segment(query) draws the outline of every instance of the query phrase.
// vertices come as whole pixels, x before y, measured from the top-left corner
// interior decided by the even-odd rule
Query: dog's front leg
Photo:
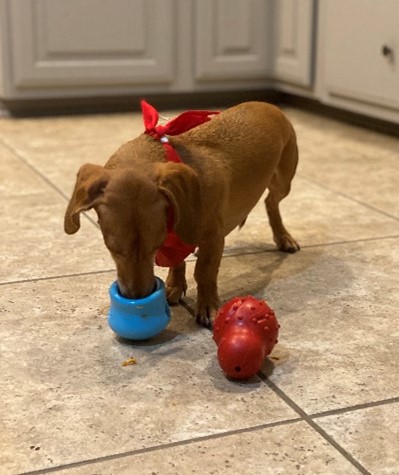
[[[169,304],[174,305],[178,303],[182,296],[182,295],[186,293],[187,288],[187,284],[185,276],[186,265],[184,261],[178,266],[170,269],[166,281],[166,293],[167,299]]]
[[[222,226],[217,226],[217,228],[208,233],[206,238],[200,242],[198,253],[198,259],[195,268],[194,276],[197,283],[197,305],[196,318],[198,323],[206,327],[211,328],[219,306],[220,304],[217,287],[217,277],[224,246],[224,238]]]

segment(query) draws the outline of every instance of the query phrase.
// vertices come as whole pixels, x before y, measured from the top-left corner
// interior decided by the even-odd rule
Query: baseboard
[[[140,107],[140,100],[144,98],[160,110],[189,108],[193,109],[204,108],[215,108],[228,107],[246,101],[257,100],[278,103],[280,95],[277,91],[269,89],[263,90],[252,90],[230,91],[158,94],[92,97],[85,97],[27,100],[8,100],[2,102],[11,116],[20,117],[65,115],[128,112],[138,111]]]
[[[256,100],[269,102],[278,105],[285,105],[306,110],[341,121],[399,137],[399,125],[391,122],[356,113],[326,105],[317,100],[282,92],[272,89],[263,90],[250,90],[160,94],[92,97],[79,97],[63,99],[13,100],[3,101],[3,106],[11,116],[20,117],[91,114],[102,113],[134,112],[140,110],[140,100],[144,98],[156,106],[158,110],[174,109],[225,108],[246,101]]]

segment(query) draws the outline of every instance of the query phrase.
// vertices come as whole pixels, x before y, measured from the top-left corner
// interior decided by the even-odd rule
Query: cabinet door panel
[[[341,2],[334,0],[326,0],[324,13],[325,25],[325,81],[327,90],[330,95],[383,106],[390,108],[399,108],[399,2],[395,0],[384,0],[380,2],[373,0],[346,0],[344,6]],[[384,56],[383,51],[384,45],[390,49],[391,53]]]
[[[173,76],[173,62],[172,58],[174,18],[174,0],[9,0],[8,4],[11,23],[11,34],[14,47],[12,53],[14,79],[16,88],[109,85],[152,83],[162,83],[171,81]]]
[[[273,4],[274,10],[274,38],[275,42],[274,55],[274,74],[276,78],[285,81],[304,86],[311,86],[312,82],[313,30],[314,0],[274,0]]]
[[[61,58],[66,55],[74,55],[83,57],[87,55],[111,57],[116,54],[143,54],[146,48],[145,34],[146,16],[144,0],[125,0],[116,2],[92,0],[87,1],[71,0],[41,0],[36,7],[37,18],[36,22],[39,31],[46,31],[41,38],[44,43],[42,53],[44,59],[52,56]],[[100,10],[100,14],[96,16],[94,10]]]
[[[262,0],[196,0],[195,5],[195,76],[197,80],[255,79],[268,77],[269,39],[268,23],[269,15],[269,3]]]

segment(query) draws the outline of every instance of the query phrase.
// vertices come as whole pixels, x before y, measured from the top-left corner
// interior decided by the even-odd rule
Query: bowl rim
[[[160,278],[156,276],[155,279],[155,288],[153,292],[147,296],[139,299],[129,299],[122,296],[119,290],[118,283],[119,282],[115,281],[111,284],[109,292],[110,296],[113,301],[122,305],[127,305],[131,306],[133,305],[144,306],[149,304],[153,302],[161,297],[164,290],[165,284]]]

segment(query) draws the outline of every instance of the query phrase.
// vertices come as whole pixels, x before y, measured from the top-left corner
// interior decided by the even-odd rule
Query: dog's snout
[[[145,298],[153,292],[155,284],[155,281],[152,281],[152,283],[145,286],[143,284],[139,287],[132,286],[126,285],[118,279],[118,285],[121,295],[126,298],[135,300]]]
[[[152,262],[151,265],[145,266],[139,266],[135,267],[136,271],[122,269],[120,265],[118,267],[118,285],[121,295],[129,299],[138,299],[145,298],[153,292],[155,285],[155,277]]]

